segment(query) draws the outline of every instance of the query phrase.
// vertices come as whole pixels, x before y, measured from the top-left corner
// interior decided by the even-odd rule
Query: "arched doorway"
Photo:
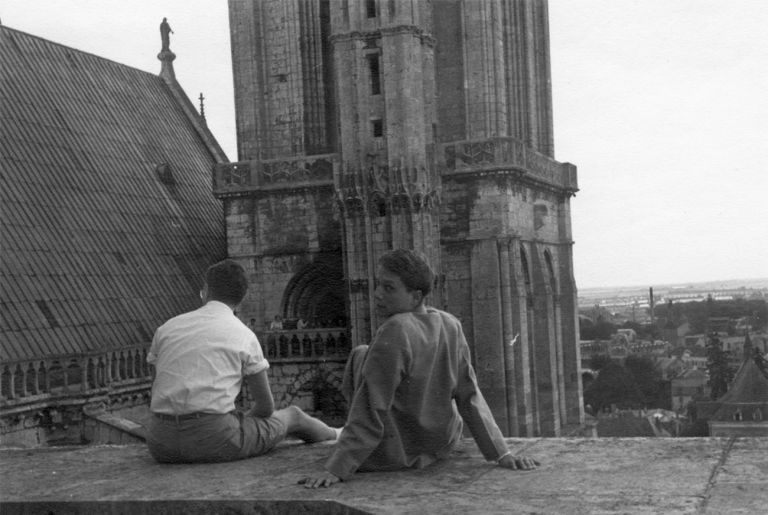
[[[309,323],[311,327],[345,327],[347,323],[347,311],[346,307],[347,299],[344,279],[342,257],[340,253],[320,253],[313,261],[302,268],[289,282],[285,291],[282,303],[282,310],[286,319],[303,319]]]

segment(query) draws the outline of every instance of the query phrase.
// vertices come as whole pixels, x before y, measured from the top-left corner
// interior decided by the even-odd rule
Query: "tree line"
[[[762,299],[749,299],[715,300],[710,296],[705,302],[687,302],[677,303],[671,302],[654,307],[654,319],[661,322],[666,326],[675,327],[687,320],[692,334],[707,334],[711,331],[710,324],[710,318],[724,318],[731,319],[725,331],[732,335],[736,333],[736,320],[746,316],[752,331],[765,331],[768,326],[768,302]],[[650,324],[642,324],[630,321],[615,325],[601,316],[595,321],[582,319],[580,323],[580,340],[609,340],[621,328],[634,330],[640,339],[655,339],[659,337],[662,327],[658,323]]]

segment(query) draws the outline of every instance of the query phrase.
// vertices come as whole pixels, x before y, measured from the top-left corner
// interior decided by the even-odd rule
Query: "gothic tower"
[[[372,308],[377,257],[391,248],[407,247],[423,251],[439,275],[430,303],[458,315],[467,334],[481,387],[502,430],[510,436],[560,435],[565,427],[583,422],[569,199],[577,191],[575,166],[554,161],[547,4],[544,0],[229,0],[237,117],[239,162],[216,168],[214,190],[225,201],[230,255],[244,263],[252,274],[255,294],[244,303],[242,317],[264,324],[275,312],[291,317],[323,309],[325,313],[340,313],[353,344],[368,343],[378,323]]]
[[[382,253],[394,248],[413,248],[424,253],[439,271],[438,195],[439,179],[435,177],[433,129],[436,123],[434,108],[435,91],[434,40],[431,36],[431,8],[429,2],[362,2],[335,2],[331,20],[336,93],[339,100],[339,152],[342,165],[336,184],[344,223],[346,266],[347,276],[352,286],[350,290],[350,319],[353,338],[362,343],[372,336],[377,325],[372,305],[376,262]],[[440,302],[438,287],[429,302]]]

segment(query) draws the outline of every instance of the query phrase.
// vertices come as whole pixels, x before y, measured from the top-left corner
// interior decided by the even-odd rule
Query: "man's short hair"
[[[205,279],[208,290],[208,297],[213,300],[217,300],[230,305],[238,305],[244,298],[248,288],[248,282],[244,268],[238,263],[230,259],[226,259],[210,266],[206,272]]]
[[[396,249],[383,254],[379,260],[379,265],[388,271],[398,276],[406,287],[410,290],[420,290],[423,296],[427,296],[431,291],[434,278],[434,274],[424,255],[417,251],[406,249]]]

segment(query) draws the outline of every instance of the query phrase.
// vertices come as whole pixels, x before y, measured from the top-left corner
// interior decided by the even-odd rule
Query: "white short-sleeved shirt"
[[[194,311],[174,317],[158,328],[154,336],[147,361],[155,366],[156,372],[153,384],[150,410],[155,413],[182,414],[197,412],[216,413],[227,413],[235,410],[235,400],[241,389],[243,377],[266,370],[269,366],[255,334],[235,316],[233,310],[225,304],[217,301],[209,301],[206,305]]]

